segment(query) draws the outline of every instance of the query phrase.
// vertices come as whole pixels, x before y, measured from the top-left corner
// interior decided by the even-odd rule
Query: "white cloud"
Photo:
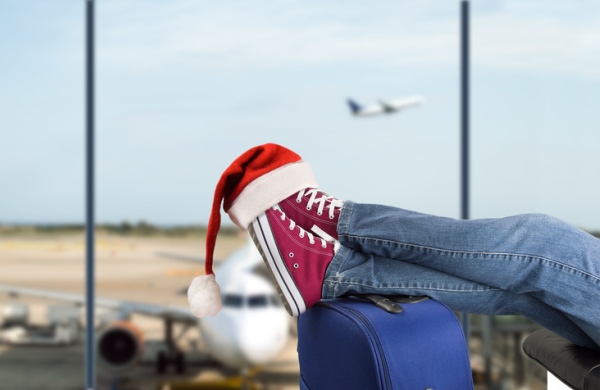
[[[99,62],[137,72],[155,71],[176,65],[186,68],[265,69],[300,66],[343,65],[351,61],[371,64],[375,67],[410,65],[453,65],[458,63],[459,28],[458,4],[446,5],[433,1],[417,6],[412,2],[392,8],[384,4],[381,11],[363,8],[363,19],[357,17],[358,7],[328,4],[320,8],[300,2],[287,2],[285,7],[272,7],[270,2],[227,3],[219,7],[202,2],[162,2],[134,11],[132,2],[106,12],[107,26],[101,31]],[[523,9],[511,1],[503,7],[479,10],[476,5],[472,5],[472,51],[474,64],[481,66],[582,74],[594,77],[600,76],[600,30],[585,13],[564,18],[552,7],[538,15],[533,7]],[[124,17],[134,12],[136,17]]]
[[[510,14],[486,15],[480,19],[474,18],[472,32],[473,52],[472,56],[474,64],[478,65],[535,71],[569,73],[596,77],[600,77],[600,29],[596,26],[588,26],[580,25],[577,20],[562,20],[557,18],[541,17],[530,17],[526,18]]]
[[[105,213],[115,220],[137,214],[155,220],[173,221],[196,217],[189,212],[210,203],[210,188],[218,178],[217,166],[226,166],[232,157],[227,153],[270,138],[300,151],[325,170],[331,162],[318,159],[320,148],[304,147],[302,128],[311,136],[344,137],[346,151],[361,150],[363,126],[389,136],[392,143],[415,145],[436,144],[431,134],[446,134],[456,127],[459,47],[458,2],[431,0],[381,1],[375,9],[360,2],[253,1],[107,0],[97,3],[97,31],[99,187]],[[475,87],[474,122],[474,149],[487,153],[476,162],[489,178],[486,160],[509,185],[514,184],[512,170],[524,171],[523,177],[537,177],[527,190],[519,186],[503,197],[531,203],[537,200],[535,189],[556,181],[552,160],[558,155],[584,177],[594,177],[594,152],[582,153],[582,147],[597,148],[595,124],[600,45],[598,6],[567,6],[565,2],[472,0],[472,60],[474,69],[500,69],[486,74],[509,76],[502,95]],[[47,183],[37,179],[49,161],[59,160],[51,181],[57,192],[73,188],[62,167],[80,167],[81,154],[64,152],[60,139],[79,140],[82,122],[83,42],[82,12],[71,11],[40,16],[30,21],[33,40],[20,33],[12,51],[7,50],[12,72],[3,71],[8,87],[1,99],[10,105],[3,123],[19,126],[0,146],[6,158],[26,150],[30,165],[19,165],[19,175],[30,175],[32,183]],[[450,215],[455,209],[454,184],[453,143],[449,141],[429,158],[417,150],[404,152],[407,161],[424,161],[418,168],[402,174],[412,189],[401,196],[406,206]],[[403,116],[372,121],[351,121],[341,99],[349,92],[367,100],[403,92],[412,87],[427,97],[427,106]],[[508,159],[492,133],[502,134],[505,139],[519,139],[523,148],[545,151],[537,166],[528,166],[529,156]],[[155,188],[176,189],[181,197],[176,207],[154,207],[162,201]],[[544,88],[527,90],[518,82],[545,71],[556,77],[543,78]],[[368,176],[373,184],[362,199],[370,200],[373,189],[385,178],[358,172],[367,164],[357,162],[356,175]],[[598,218],[591,199],[580,204],[592,226]],[[489,198],[484,208],[494,210],[493,202],[504,200],[478,190],[477,205]],[[21,210],[12,214],[47,219],[41,211],[30,212],[24,201]],[[575,180],[563,190],[598,193]],[[559,209],[567,196],[556,191],[546,198]],[[393,204],[397,194],[390,192],[372,200]],[[474,180],[474,188],[496,188],[482,178]],[[355,188],[342,179],[338,187],[353,196]],[[14,181],[10,166],[0,172],[6,183]],[[533,107],[523,108],[523,93],[528,92],[527,99],[539,102]],[[65,208],[45,205],[44,209],[64,216]],[[14,188],[12,204],[18,205],[23,193]],[[557,142],[543,144],[536,129]],[[385,155],[378,152],[370,166],[376,168]],[[137,199],[142,192],[144,200],[128,206],[122,199]],[[39,145],[26,139],[40,139],[39,133],[51,138]],[[437,206],[422,193],[434,194],[441,199]],[[485,79],[484,86],[498,86],[500,81]],[[597,80],[574,80],[571,75],[583,75]],[[507,208],[497,212],[511,213],[513,202],[505,202]],[[428,178],[441,176],[448,182],[433,182]],[[52,19],[52,29],[38,21]],[[490,150],[500,154],[489,159]],[[20,14],[30,16],[24,7]]]

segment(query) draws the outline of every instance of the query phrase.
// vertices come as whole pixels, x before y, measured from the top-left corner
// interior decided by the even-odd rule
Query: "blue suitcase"
[[[391,389],[422,390],[453,390],[474,389],[467,348],[462,329],[454,313],[446,306],[432,299],[407,297],[399,301],[400,313],[391,313],[377,306],[393,309],[399,306],[382,297],[370,296],[377,305],[365,299],[354,297],[323,300],[300,316],[298,322],[298,350],[300,369],[300,388],[304,390],[336,389],[351,390]]]

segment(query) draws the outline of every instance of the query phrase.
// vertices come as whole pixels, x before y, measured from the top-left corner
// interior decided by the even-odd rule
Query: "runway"
[[[160,257],[156,253],[165,252],[202,257],[204,253],[204,242],[201,238],[127,237],[98,234],[96,248],[96,296],[165,305],[188,307],[187,297],[179,292],[186,289],[194,275],[203,273],[203,265]],[[0,238],[0,283],[10,285],[80,294],[84,294],[84,234],[58,235],[29,234],[16,236],[4,235]],[[60,390],[81,389],[84,383],[84,343],[81,338],[76,344],[65,346],[13,346],[0,344],[0,390],[24,390],[53,389]],[[130,372],[119,383],[119,390],[155,390],[168,381],[187,379],[198,381],[212,380],[229,374],[213,367],[202,367],[207,357],[196,329],[189,330],[177,344],[186,354],[188,363],[185,375],[177,375],[170,371],[163,375],[155,375],[154,360],[158,349],[162,348],[163,326],[162,320],[135,315],[132,320],[143,331],[146,343],[142,364]],[[296,351],[296,339],[292,339],[279,358],[255,376],[270,389],[298,389],[299,372]],[[29,322],[38,325],[46,323],[46,307],[59,303],[42,299],[0,295],[0,306],[16,302],[29,304]],[[245,243],[245,236],[235,237],[227,236],[218,238],[215,258],[223,258]],[[98,371],[97,390],[112,389],[113,382]]]
[[[20,346],[15,348],[0,344],[0,389],[5,390],[81,390],[84,382],[83,342],[73,346],[61,347]],[[178,375],[171,371],[163,375],[156,375],[154,368],[154,358],[150,352],[161,346],[151,346],[151,342],[142,365],[129,372],[125,378],[119,381],[119,390],[156,390],[166,383],[187,380],[195,382],[212,381],[236,374],[211,367],[203,367],[203,356],[201,352],[187,351],[188,364],[186,374]],[[296,339],[292,341],[273,367],[267,367],[256,376],[257,381],[264,384],[270,389],[298,389],[299,376],[297,363],[295,359]],[[112,389],[113,384],[110,379],[99,373],[96,390]]]

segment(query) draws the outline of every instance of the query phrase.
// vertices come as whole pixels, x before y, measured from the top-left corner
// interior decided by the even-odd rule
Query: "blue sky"
[[[145,221],[161,224],[207,223],[215,183],[230,162],[249,147],[273,141],[293,149],[310,162],[323,189],[343,199],[388,204],[439,215],[459,217],[459,1],[380,1],[376,8],[359,1],[330,2],[282,1],[169,1],[97,0],[97,124],[97,218],[100,222]],[[600,231],[600,109],[600,4],[596,1],[472,1],[471,150],[471,218],[497,217],[526,212],[545,212],[587,229]],[[0,222],[84,222],[84,1],[0,1]],[[344,101],[349,96],[363,103],[416,95],[424,97],[426,105],[391,116],[358,119],[350,116]]]

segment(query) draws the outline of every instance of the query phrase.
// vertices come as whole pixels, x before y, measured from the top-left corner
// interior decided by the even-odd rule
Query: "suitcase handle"
[[[393,314],[397,314],[403,312],[403,308],[398,303],[403,303],[408,304],[417,303],[431,298],[427,296],[411,296],[405,295],[383,296],[375,294],[357,294],[353,296],[369,300],[378,307],[388,312]]]
[[[374,304],[378,307],[390,313],[397,314],[403,312],[403,308],[400,305],[386,297],[380,295],[372,294],[362,294],[357,296],[368,300]]]
[[[400,295],[395,295],[393,296],[389,296],[389,299],[395,302],[408,304],[417,303],[430,299],[430,297],[428,296],[422,296]]]

